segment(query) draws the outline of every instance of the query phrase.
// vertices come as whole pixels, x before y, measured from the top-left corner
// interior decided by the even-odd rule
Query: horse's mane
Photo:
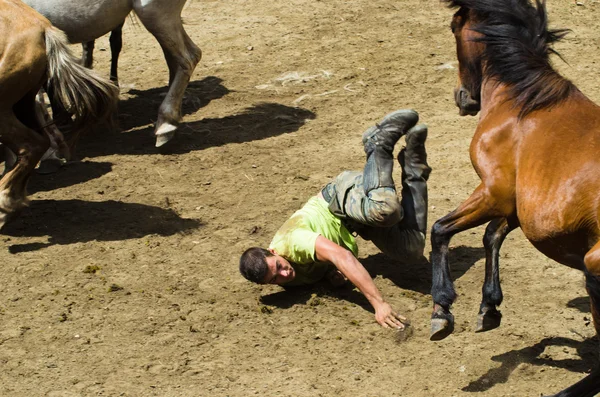
[[[550,45],[562,39],[569,31],[568,29],[548,29],[548,21],[545,4],[545,0],[535,0],[535,6],[528,0],[441,0],[451,7],[464,7],[474,13],[475,23],[472,29],[483,35],[476,40],[485,44],[485,49],[482,55],[482,60],[487,76],[507,85],[509,98],[515,101],[515,107],[521,108],[519,116],[522,117],[535,110],[551,107],[566,99],[577,87],[553,69],[549,57],[551,53],[560,56]]]

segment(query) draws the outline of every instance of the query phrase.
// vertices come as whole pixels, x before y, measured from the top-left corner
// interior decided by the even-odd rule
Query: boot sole
[[[386,124],[395,125],[400,125],[402,121],[404,125],[403,129],[404,133],[401,136],[407,133],[410,129],[416,125],[419,119],[419,116],[417,112],[411,109],[402,109],[390,113],[385,116],[376,126],[371,127],[363,134],[362,138],[363,146],[371,138],[382,128],[386,127]]]

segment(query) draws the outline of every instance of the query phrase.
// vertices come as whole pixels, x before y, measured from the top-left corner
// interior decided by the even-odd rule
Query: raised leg
[[[122,47],[122,30],[123,24],[112,31],[109,39],[111,51],[111,59],[110,80],[114,82],[118,87],[118,60]]]
[[[183,96],[195,67],[201,58],[201,51],[193,42],[184,30],[181,20],[181,11],[186,0],[174,0],[170,2],[134,2],[134,10],[142,23],[156,38],[163,50],[169,69],[170,79],[169,90],[159,109],[158,119],[155,127],[156,147],[164,145],[173,137],[181,118],[181,107]]]
[[[451,237],[457,233],[484,224],[492,219],[504,216],[499,212],[497,203],[482,183],[466,201],[461,204],[457,209],[439,220],[433,225],[431,236],[432,251],[431,255],[432,271],[432,295],[434,302],[431,324],[430,340],[440,340],[448,336],[454,330],[454,318],[450,311],[450,307],[456,298],[456,293],[451,278],[448,260],[448,248]]]
[[[423,124],[413,127],[406,135],[406,147],[398,153],[398,160],[401,166],[402,172],[402,201],[401,203],[404,214],[402,222],[404,228],[411,228],[420,231],[425,238],[427,231],[428,197],[427,181],[432,170],[427,163],[427,155],[425,145],[428,132],[427,127]]]
[[[483,241],[486,253],[485,272],[485,279],[482,291],[482,300],[478,316],[477,323],[476,332],[481,332],[490,330],[496,328],[500,325],[502,315],[496,308],[502,303],[503,297],[500,283],[499,270],[499,254],[500,248],[505,238],[517,225],[516,220],[510,223],[507,218],[499,218],[491,221],[488,225],[486,229]]]
[[[35,105],[35,116],[38,123],[50,141],[50,146],[40,160],[40,164],[36,171],[41,174],[48,174],[58,171],[63,164],[71,158],[70,153],[70,149],[66,142],[62,133],[55,124],[47,111],[47,107],[43,91],[41,89],[36,96]]]
[[[3,124],[2,129],[0,132],[0,141],[8,147],[11,151],[17,155],[17,161],[15,167],[4,175],[0,181],[0,227],[4,226],[11,215],[19,210],[27,204],[26,195],[26,184],[32,171],[42,156],[49,146],[49,140],[44,134],[38,133],[26,126],[17,119],[14,114],[9,113],[2,116]]]
[[[432,170],[427,163],[427,156],[425,145],[428,131],[426,126],[422,124],[410,129],[406,135],[406,147],[399,152],[397,158],[402,170],[402,176],[401,207],[403,214],[402,220],[391,227],[386,228],[378,227],[370,227],[358,232],[364,238],[372,241],[386,255],[399,261],[407,263],[422,263],[426,262],[423,255],[427,230],[427,218],[428,202],[427,181]]]

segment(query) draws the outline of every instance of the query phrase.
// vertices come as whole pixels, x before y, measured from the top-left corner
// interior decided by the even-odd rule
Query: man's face
[[[281,285],[289,282],[294,279],[296,274],[295,271],[288,261],[274,252],[270,250],[274,255],[266,258],[268,269],[264,281],[265,284],[274,284]]]

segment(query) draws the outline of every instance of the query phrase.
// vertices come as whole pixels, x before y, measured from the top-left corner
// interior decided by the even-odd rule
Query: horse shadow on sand
[[[121,93],[127,97],[119,101],[118,108],[118,120],[120,129],[125,131],[141,127],[156,121],[157,112],[169,89],[168,85],[144,90],[132,88]],[[181,112],[182,116],[190,115],[207,106],[211,101],[219,99],[229,94],[231,91],[222,84],[223,80],[215,76],[209,76],[200,80],[190,81],[186,89],[182,103]]]
[[[129,155],[166,154],[181,154],[227,144],[254,141],[296,131],[309,119],[313,119],[317,116],[309,110],[273,103],[260,103],[250,106],[241,113],[220,118],[208,118],[188,123],[181,123],[175,137],[167,144],[159,149],[154,147],[153,125],[157,110],[164,97],[168,87],[164,87],[143,91],[129,90],[134,96],[119,103],[119,127],[123,132],[109,131],[105,128],[100,131],[92,131],[81,139],[77,150],[80,157],[94,157],[113,154]],[[221,84],[221,80],[215,77],[208,77],[202,80],[190,83],[187,90],[182,109],[184,115],[194,113],[212,101],[227,95],[230,91]]]
[[[521,364],[525,363],[534,366],[550,366],[584,374],[589,373],[597,362],[598,340],[594,338],[583,338],[579,340],[563,337],[547,337],[533,345],[522,349],[514,350],[492,357],[492,361],[501,363],[500,367],[491,369],[461,390],[467,392],[480,393],[488,390],[498,383],[506,383],[512,373]],[[550,346],[556,346],[574,349],[581,359],[554,359],[544,354],[545,349]],[[567,303],[567,307],[575,308],[584,313],[591,313],[589,297],[577,297]],[[587,323],[591,324],[591,314]]]
[[[41,243],[13,244],[8,246],[9,252],[14,253],[34,251],[57,244],[62,245],[93,241],[116,241],[141,238],[150,235],[170,236],[175,234],[189,232],[203,226],[199,220],[182,218],[172,210],[158,207],[135,203],[127,203],[111,200],[94,202],[78,200],[34,200],[30,207],[23,210],[19,217],[5,227],[2,232],[5,236],[20,237],[48,237],[48,242]]]
[[[547,337],[532,346],[526,347],[522,349],[514,350],[498,355],[491,357],[493,361],[501,363],[500,367],[491,369],[477,379],[461,389],[466,392],[478,393],[485,392],[497,384],[502,383],[506,383],[513,371],[523,363],[541,367],[548,366],[564,369],[574,372],[585,374],[591,372],[597,360],[598,342],[595,338],[589,338],[582,341],[564,337]],[[581,359],[554,359],[544,354],[545,349],[550,346],[569,347],[575,349]]]
[[[29,194],[40,192],[44,192],[75,185],[87,182],[91,180],[99,178],[111,172],[112,170],[112,164],[108,162],[100,162],[82,161],[80,162],[71,162],[64,165],[54,173],[48,174],[41,174],[33,173],[28,183],[27,190]]]
[[[360,260],[372,277],[379,275],[390,280],[401,289],[410,290],[423,294],[429,294],[431,289],[431,266],[429,262],[415,263],[400,263],[381,254],[376,254]],[[266,305],[274,306],[285,309],[290,308],[297,304],[309,304],[312,296],[327,296],[337,299],[341,299],[363,307],[366,311],[374,312],[367,299],[349,283],[339,288],[333,288],[327,281],[321,281],[312,286],[300,287],[289,287],[277,292],[261,297],[261,302]],[[452,271],[453,279],[459,278],[474,264],[485,255],[484,249],[464,246],[450,248],[450,258],[452,265]]]

